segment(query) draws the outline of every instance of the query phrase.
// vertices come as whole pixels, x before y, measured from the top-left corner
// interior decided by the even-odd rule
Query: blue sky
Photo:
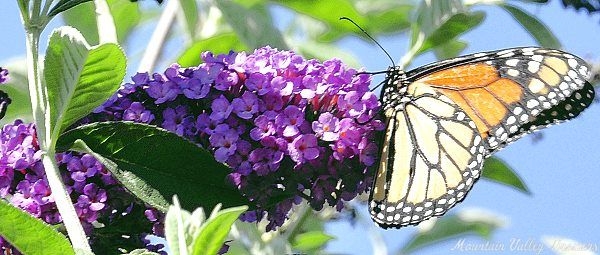
[[[540,244],[540,237],[546,235],[561,236],[577,240],[582,243],[600,245],[600,225],[597,218],[600,207],[600,162],[599,139],[597,129],[600,125],[600,104],[596,103],[575,120],[543,130],[543,140],[534,143],[530,136],[524,138],[496,154],[510,165],[525,181],[532,193],[528,195],[489,181],[479,181],[464,201],[450,212],[456,212],[470,208],[481,208],[506,217],[508,224],[494,234],[491,241],[505,244],[509,253],[510,240],[520,239],[524,242],[530,239]],[[564,10],[559,1],[554,0],[547,6],[537,7],[530,5],[522,5],[549,26],[562,43],[563,49],[600,64],[600,53],[598,46],[600,39],[600,16],[589,17],[585,12],[577,13],[572,9]],[[491,6],[475,7],[488,13],[482,25],[461,37],[470,44],[464,53],[468,53],[529,45],[535,45],[535,41],[504,10]],[[4,1],[0,11],[0,23],[2,27],[0,39],[0,65],[10,58],[25,56],[25,47],[23,34],[15,1]],[[372,254],[367,229],[361,225],[374,226],[369,220],[355,227],[345,223],[328,224],[327,231],[338,238],[327,247],[329,252],[339,254]],[[373,45],[356,39],[346,39],[339,42],[339,47],[356,55],[366,70],[375,71],[385,70],[390,64],[385,55]],[[398,230],[384,230],[373,228],[382,235],[388,247],[393,251],[405,243],[417,229],[411,227]],[[397,61],[407,51],[408,37],[401,35],[376,38]],[[460,252],[450,250],[457,241],[447,241],[420,251],[416,254],[456,254]],[[436,60],[430,53],[415,60],[411,68]],[[477,244],[485,241],[478,238],[466,238],[466,242]],[[364,206],[360,211],[367,220],[367,210]],[[45,45],[47,35],[41,41]],[[543,253],[549,253],[547,248]]]

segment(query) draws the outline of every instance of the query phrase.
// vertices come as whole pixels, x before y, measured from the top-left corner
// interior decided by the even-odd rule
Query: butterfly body
[[[532,131],[573,118],[590,105],[594,95],[593,87],[584,80],[590,75],[588,66],[584,61],[570,54],[557,50],[532,47],[526,47],[474,54],[434,63],[406,72],[391,66],[384,82],[381,95],[386,131],[382,139],[381,160],[374,182],[369,205],[373,220],[385,228],[413,225],[432,217],[442,215],[463,199],[480,176],[484,159],[513,141]]]

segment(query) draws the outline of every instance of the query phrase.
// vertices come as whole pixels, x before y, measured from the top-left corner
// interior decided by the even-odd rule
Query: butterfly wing
[[[446,61],[441,65],[430,65],[408,73],[406,79],[431,86],[452,99],[472,118],[484,140],[490,153],[494,152],[527,133],[549,125],[559,123],[577,116],[584,109],[591,104],[594,94],[593,87],[585,81],[590,75],[590,68],[583,60],[571,54],[557,50],[531,47],[526,47],[474,54]]]
[[[399,227],[416,224],[428,218],[441,215],[463,199],[479,176],[482,165],[482,159],[520,137],[534,130],[573,118],[590,105],[594,95],[593,87],[585,81],[590,75],[589,66],[582,60],[570,54],[557,50],[528,47],[474,54],[434,63],[410,71],[405,74],[396,68],[390,69],[384,85],[382,98],[387,127],[382,147],[381,160],[371,195],[370,207],[372,218],[383,227]]]
[[[569,96],[555,106],[549,109],[543,111],[529,122],[522,125],[514,138],[512,138],[512,141],[516,140],[517,138],[530,132],[563,122],[576,117],[585,109],[590,106],[593,101],[595,94],[594,88],[590,83],[586,82],[583,87],[584,88],[575,91]]]
[[[444,95],[427,86],[417,85],[409,88],[414,98],[405,104],[403,110],[388,108],[385,112],[387,129],[379,167],[372,193],[370,205],[372,218],[382,227],[398,227],[417,223],[433,216],[441,215],[463,199],[479,176],[485,152],[481,137],[478,133],[474,122],[457,105]]]

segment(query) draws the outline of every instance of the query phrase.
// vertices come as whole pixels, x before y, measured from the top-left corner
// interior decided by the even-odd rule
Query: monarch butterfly
[[[473,54],[433,63],[404,73],[399,67],[389,67],[384,81],[381,97],[386,128],[380,153],[381,158],[371,192],[369,206],[372,219],[384,228],[414,225],[432,217],[441,216],[463,199],[480,176],[484,159],[511,142],[532,131],[565,121],[575,117],[592,103],[595,89],[586,80],[590,75],[590,67],[581,59],[571,54],[558,50],[533,47],[523,47]]]

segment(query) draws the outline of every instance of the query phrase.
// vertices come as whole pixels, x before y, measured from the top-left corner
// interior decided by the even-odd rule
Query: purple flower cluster
[[[17,120],[12,124],[5,125],[0,133],[0,192],[0,196],[5,197],[10,194],[10,202],[16,206],[51,224],[55,224],[61,221],[49,188],[41,160],[41,155],[35,134],[35,128],[33,124],[24,124],[21,120]],[[68,185],[68,189],[72,197],[76,198],[76,210],[81,220],[87,223],[95,222],[99,213],[104,209],[107,197],[106,190],[99,188],[97,184],[93,183],[90,179],[96,176],[103,181],[101,185],[106,186],[116,184],[116,180],[109,176],[104,168],[93,156],[86,154],[79,156],[66,153],[57,155],[58,162],[67,167],[63,178]]]
[[[8,95],[8,94],[1,90],[0,91],[0,120],[4,117],[7,110],[8,105],[12,104],[11,103],[11,99]],[[2,84],[8,81],[9,77],[8,76],[8,70],[4,69],[0,66],[0,84]]]
[[[8,76],[9,73],[8,70],[1,67],[0,68],[0,84],[2,84],[8,81],[9,77]]]
[[[344,203],[371,187],[371,167],[375,163],[378,149],[374,141],[375,132],[384,129],[377,116],[380,106],[376,97],[368,88],[370,77],[346,66],[339,60],[318,61],[305,59],[291,52],[264,47],[250,54],[232,52],[225,55],[202,54],[203,64],[188,69],[173,65],[161,73],[135,75],[130,83],[124,84],[120,90],[82,122],[124,120],[157,125],[188,139],[213,152],[215,159],[229,166],[232,170],[229,179],[258,209],[243,214],[242,220],[255,221],[268,217],[269,223],[266,229],[271,230],[283,224],[293,206],[306,199],[317,211],[327,204],[341,210]],[[121,187],[104,167],[89,154],[61,153],[55,158],[63,171],[63,178],[78,213],[88,233],[96,231],[91,223],[112,224],[133,224],[132,219],[145,218],[144,222],[135,222],[148,228],[140,234],[141,242],[156,251],[163,247],[148,244],[144,233],[163,235],[163,213],[138,203]],[[0,129],[0,196],[8,198],[10,202],[51,224],[61,221],[45,177],[34,126],[18,120]],[[10,245],[0,238],[0,249],[10,249]],[[0,82],[6,81],[6,71],[0,68]]]
[[[61,219],[50,190],[41,161],[41,157],[34,124],[26,124],[17,119],[13,124],[7,124],[0,131],[0,197],[8,199],[11,203],[50,224],[60,223]],[[89,235],[94,231],[93,223],[100,222],[107,224],[118,215],[130,211],[131,203],[125,202],[128,195],[122,187],[120,187],[104,166],[97,161],[93,156],[87,154],[59,153],[56,159],[63,173],[62,177],[75,206],[76,212]],[[9,250],[14,254],[19,254],[11,245],[0,238],[0,251]],[[106,219],[99,219],[102,215]],[[131,201],[133,197],[129,195]]]
[[[371,181],[369,172],[376,159],[377,147],[373,138],[375,132],[384,128],[376,117],[380,107],[378,99],[369,89],[370,77],[346,66],[336,59],[323,62],[308,60],[292,52],[263,47],[251,54],[230,52],[229,54],[216,56],[209,52],[202,54],[203,64],[186,69],[174,64],[162,73],[138,73],[101,107],[97,108],[86,121],[127,120],[158,125],[188,139],[213,152],[216,160],[234,169],[228,178],[259,209],[245,214],[242,218],[250,221],[259,220],[266,214],[270,222],[267,229],[273,229],[282,224],[291,208],[303,198],[309,201],[313,208],[320,209],[326,203],[341,210],[343,203],[368,189]],[[270,201],[276,197],[279,201]]]

